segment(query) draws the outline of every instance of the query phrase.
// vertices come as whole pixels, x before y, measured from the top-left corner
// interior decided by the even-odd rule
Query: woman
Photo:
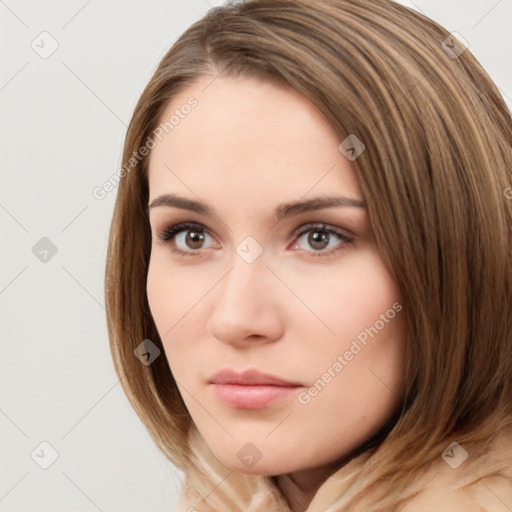
[[[509,112],[493,83],[461,41],[427,18],[388,0],[251,0],[214,9],[185,32],[164,57],[137,104],[125,141],[123,170],[110,235],[106,277],[108,328],[116,371],[130,401],[162,452],[186,474],[178,511],[329,511],[510,510],[512,506],[512,305],[511,227],[512,223],[512,124]]]

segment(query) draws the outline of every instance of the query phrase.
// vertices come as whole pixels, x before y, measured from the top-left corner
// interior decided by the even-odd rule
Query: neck
[[[305,512],[319,489],[328,478],[355,457],[373,447],[378,446],[385,437],[394,424],[396,418],[393,416],[376,434],[347,454],[328,464],[317,467],[274,476],[272,478],[274,482],[286,499],[292,512]]]
[[[332,464],[328,466],[324,466],[320,468],[308,469],[286,474],[275,476],[274,481],[288,502],[292,512],[302,512],[306,511],[313,498],[325,480],[336,471],[337,465]]]

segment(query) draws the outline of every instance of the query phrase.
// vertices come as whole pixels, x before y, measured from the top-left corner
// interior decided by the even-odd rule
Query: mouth
[[[295,391],[304,386],[299,383],[285,380],[277,376],[261,372],[257,370],[250,370],[240,373],[230,369],[226,369],[219,372],[212,377],[209,382],[218,398],[226,404],[232,407],[242,409],[261,409],[273,403],[290,397]]]

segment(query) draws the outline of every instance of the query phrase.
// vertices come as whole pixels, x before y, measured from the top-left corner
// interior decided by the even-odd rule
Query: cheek
[[[199,309],[199,303],[212,285],[208,280],[197,279],[183,271],[169,269],[169,265],[164,256],[158,255],[151,260],[148,270],[146,292],[151,313],[165,351],[166,356],[175,376],[179,381],[179,374],[185,370],[184,360],[188,369],[192,368],[198,356],[197,344],[204,336],[201,331],[204,322],[198,321],[197,316]]]
[[[163,342],[165,334],[173,331],[184,319],[193,306],[207,291],[207,285],[200,279],[190,279],[189,272],[172,268],[164,252],[159,250],[151,258],[148,270],[146,291],[151,312]]]
[[[175,273],[164,270],[166,265],[159,263],[159,256],[151,260],[148,271],[146,291],[149,305],[152,316],[164,348],[169,344],[169,340],[175,336],[181,318],[185,312],[181,312],[184,301],[182,284],[178,272]]]
[[[378,254],[374,251],[369,258],[366,272],[361,272],[358,286],[354,286],[354,291],[351,302],[346,306],[356,322],[348,332],[344,333],[344,355],[347,350],[347,356],[360,361],[363,372],[352,375],[355,382],[378,380],[378,374],[388,380],[391,388],[396,388],[401,374],[406,333],[405,326],[405,318],[402,294]],[[351,357],[354,352],[358,353]]]
[[[175,285],[170,289],[170,280],[168,274],[162,271],[162,266],[158,262],[158,258],[152,257],[148,269],[146,289],[148,301],[152,316],[161,337],[165,330],[163,323],[165,319],[167,323],[168,316],[166,312],[172,314],[175,310],[176,294],[170,290],[175,289]],[[167,330],[173,325],[169,322]]]
[[[323,301],[324,318],[336,336],[325,336],[324,342],[315,346],[315,353],[310,353],[308,374],[313,380],[322,379],[329,382],[328,388],[316,405],[323,404],[336,410],[339,406],[341,397],[352,411],[361,407],[359,401],[364,399],[375,408],[376,416],[380,401],[389,394],[387,398],[392,399],[392,395],[400,393],[405,350],[406,326],[402,296],[399,289],[378,254],[373,251],[369,251],[350,261],[336,279],[328,283]],[[336,378],[325,373],[330,371]]]
[[[327,325],[335,336],[331,336],[337,349],[341,349],[344,345],[359,335],[364,339],[367,329],[371,329],[376,323],[378,331],[389,332],[394,329],[395,317],[399,316],[396,309],[401,309],[402,301],[401,293],[375,249],[369,249],[354,254],[343,261],[343,265],[318,278],[314,286],[304,290],[309,307]],[[394,303],[399,304],[393,308]],[[326,344],[326,349],[331,344]]]

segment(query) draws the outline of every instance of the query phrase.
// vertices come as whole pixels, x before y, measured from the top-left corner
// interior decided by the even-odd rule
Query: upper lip
[[[246,370],[242,372],[238,372],[232,369],[223,369],[212,376],[209,382],[213,384],[227,384],[250,385],[258,385],[291,386],[301,386],[302,384],[285,380],[271,374],[265,373],[255,369]]]

